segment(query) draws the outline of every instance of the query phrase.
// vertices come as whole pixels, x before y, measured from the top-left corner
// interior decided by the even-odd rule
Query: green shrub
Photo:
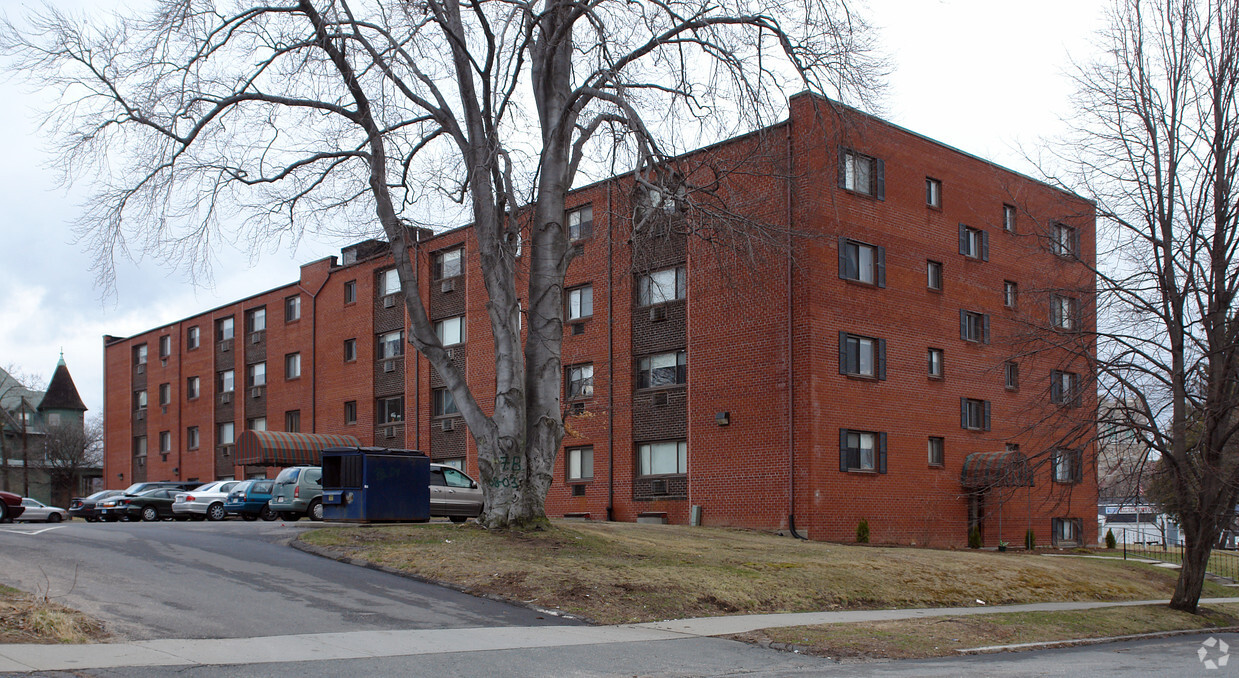
[[[1105,542],[1106,548],[1111,550],[1116,549],[1117,541],[1113,533],[1112,529],[1108,529],[1105,538]]]
[[[1036,546],[1036,539],[1034,531],[1031,529],[1027,529],[1025,537],[1025,548],[1030,551],[1035,550]]]
[[[970,530],[968,536],[968,544],[969,548],[977,549],[982,546],[981,534],[980,533],[979,526],[973,526]]]
[[[861,519],[856,529],[856,543],[869,543],[870,539],[870,528],[867,519]]]

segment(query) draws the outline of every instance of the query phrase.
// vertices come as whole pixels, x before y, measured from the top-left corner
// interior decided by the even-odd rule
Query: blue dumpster
[[[322,499],[325,521],[364,522],[428,521],[430,516],[429,499],[429,458],[419,451],[366,447],[338,447],[322,450]]]

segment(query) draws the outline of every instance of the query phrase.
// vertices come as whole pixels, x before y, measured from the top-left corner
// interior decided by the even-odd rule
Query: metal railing
[[[1122,530],[1121,545],[1124,559],[1139,558],[1177,564],[1183,564],[1185,549],[1183,545],[1153,545],[1142,543],[1128,543],[1128,536],[1134,538],[1141,535],[1135,530],[1129,535],[1127,530]],[[1239,553],[1215,548],[1210,555],[1206,568],[1207,573],[1239,581]],[[1121,536],[1116,532],[1116,538]]]

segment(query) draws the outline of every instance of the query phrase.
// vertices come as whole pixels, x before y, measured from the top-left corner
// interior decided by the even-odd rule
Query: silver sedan
[[[67,509],[45,505],[38,501],[31,498],[22,498],[22,504],[25,509],[21,515],[14,520],[33,522],[37,521],[55,523],[71,519]]]

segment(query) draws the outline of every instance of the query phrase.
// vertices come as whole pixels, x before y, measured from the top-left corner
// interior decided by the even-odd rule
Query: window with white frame
[[[643,357],[638,362],[638,388],[653,388],[680,385],[687,382],[686,350],[680,350]]]
[[[1010,281],[1004,281],[1004,292],[1003,294],[1004,306],[1009,309],[1015,309],[1017,305],[1018,295],[1018,286],[1016,282]]]
[[[886,473],[886,433],[845,429],[840,429],[840,470],[847,472],[875,472]]]
[[[1080,538],[1082,521],[1078,518],[1052,518],[1052,541],[1055,546],[1069,546],[1078,545]]]
[[[927,260],[927,288],[934,291],[942,291],[943,287],[943,268],[942,263],[936,261]]]
[[[165,406],[171,403],[171,392],[169,383],[164,383],[159,385],[159,405]]]
[[[1004,363],[1004,385],[1007,390],[1017,390],[1019,387],[1019,367],[1017,363],[1013,361],[1008,361]]]
[[[1016,217],[1017,213],[1015,207],[1008,204],[1004,204],[1002,213],[1003,217],[1002,221],[1004,231],[1011,232],[1015,232],[1016,222]]]
[[[1051,383],[1050,398],[1052,403],[1072,407],[1078,406],[1080,402],[1080,382],[1078,374],[1059,370],[1051,370]]]
[[[135,457],[144,458],[147,456],[148,448],[148,441],[146,436],[138,436],[133,439],[133,452]]]
[[[1062,330],[1071,331],[1078,329],[1078,301],[1071,297],[1060,295],[1051,295],[1051,323],[1054,328]]]
[[[592,205],[586,205],[570,211],[567,215],[568,239],[572,241],[589,238],[592,234]]]
[[[235,374],[233,370],[225,370],[218,373],[217,386],[217,390],[221,393],[229,393],[235,391]]]
[[[647,306],[665,303],[686,298],[686,273],[685,266],[681,265],[640,275],[637,282],[638,306]]]
[[[568,448],[565,455],[567,464],[566,477],[568,482],[589,480],[593,478],[593,446]]]
[[[265,306],[249,310],[246,319],[248,332],[252,333],[266,330],[266,315]]]
[[[299,352],[295,353],[286,354],[285,359],[285,380],[298,379],[301,375],[301,357]]]
[[[352,362],[357,360],[357,350],[356,339],[351,338],[344,341],[343,350],[343,358],[345,362]]]
[[[683,440],[638,444],[639,472],[640,476],[675,475],[681,475],[687,473],[687,442]]]
[[[197,376],[187,377],[186,390],[187,399],[193,400],[200,397],[200,377]]]
[[[235,441],[235,426],[233,422],[225,422],[217,425],[217,445],[232,445]]]
[[[928,366],[928,377],[936,379],[941,379],[944,375],[944,354],[943,349],[930,347],[927,352]]]
[[[170,431],[161,431],[159,434],[159,451],[163,454],[168,454],[171,450],[171,435]]]
[[[593,397],[593,376],[594,372],[592,364],[584,364],[565,367],[565,399],[575,399]]]
[[[839,374],[880,379],[885,379],[885,340],[852,334],[845,332],[839,332]]]
[[[217,336],[217,340],[222,341],[231,340],[234,336],[235,327],[233,317],[229,316],[218,320],[216,324]]]
[[[1078,256],[1079,243],[1078,238],[1078,233],[1076,229],[1065,224],[1055,222],[1051,227],[1051,251],[1060,256],[1069,257]]]
[[[193,450],[199,449],[200,445],[200,430],[198,426],[189,426],[186,430],[186,449]]]
[[[344,424],[349,425],[353,425],[357,423],[357,401],[346,401],[344,404]]]
[[[443,346],[451,346],[464,343],[466,339],[465,334],[465,316],[457,316],[438,321],[434,323],[435,332],[440,341]]]
[[[463,274],[463,248],[457,247],[452,249],[437,252],[433,255],[432,266],[433,279],[437,280],[459,276]]]
[[[987,261],[989,250],[988,233],[978,228],[970,227],[960,222],[959,227],[959,253],[971,258]]]
[[[587,285],[571,289],[567,292],[567,316],[568,320],[577,320],[589,317],[593,315],[592,295],[592,285]]]
[[[193,350],[199,348],[200,344],[200,330],[199,326],[192,326],[187,329],[187,337],[186,342],[188,350]]]
[[[147,364],[148,358],[148,348],[146,344],[141,344],[134,348],[134,365],[143,365]]]
[[[343,284],[344,301],[345,305],[357,302],[357,289],[355,280],[347,281]]]
[[[1064,449],[1056,449],[1053,454],[1052,462],[1053,480],[1058,483],[1072,484],[1081,481],[1080,451],[1076,450]]]
[[[255,417],[247,420],[246,425],[248,430],[255,431],[267,431],[267,421],[265,417]]]
[[[961,428],[968,430],[986,431],[990,430],[990,402],[985,400],[961,398]]]
[[[450,389],[444,388],[437,388],[432,390],[433,411],[433,416],[445,416],[458,414],[459,412]]]
[[[166,358],[170,356],[171,350],[171,339],[170,335],[162,335],[159,339],[159,354],[161,358]]]
[[[942,204],[942,185],[941,181],[937,179],[926,177],[926,202],[927,206],[935,208],[941,208]]]
[[[403,330],[385,333],[378,336],[378,359],[380,360],[397,357],[403,355],[405,343]]]
[[[301,316],[301,299],[300,295],[293,295],[285,299],[285,322],[293,322],[299,320]]]
[[[382,271],[379,275],[379,288],[380,296],[387,296],[399,293],[401,290],[397,269],[393,268]]]
[[[845,148],[840,148],[839,187],[853,192],[884,199],[884,163],[879,159],[859,153],[851,149]]]
[[[931,466],[940,467],[944,465],[944,438],[932,436],[928,438],[928,464]]]
[[[285,426],[284,430],[287,432],[299,432],[301,419],[300,414],[300,410],[290,410],[285,412]]]
[[[839,278],[884,287],[885,283],[885,248],[845,238],[839,238]]]
[[[376,408],[377,422],[380,424],[391,423],[397,423],[403,421],[404,407],[404,396],[394,396],[390,397],[380,398],[376,400]]]
[[[247,386],[251,387],[262,386],[266,385],[266,367],[265,362],[250,364],[247,368]]]
[[[961,338],[965,341],[990,344],[990,327],[988,314],[970,311],[960,310]]]

